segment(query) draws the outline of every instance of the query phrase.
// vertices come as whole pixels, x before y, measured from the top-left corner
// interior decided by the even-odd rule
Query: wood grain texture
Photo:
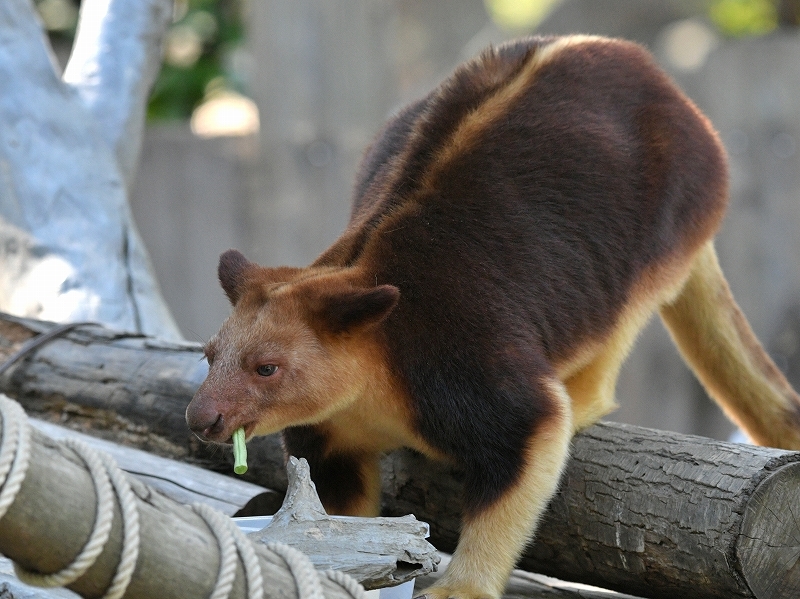
[[[21,402],[29,413],[54,414],[67,423],[85,424],[93,433],[168,457],[180,459],[225,473],[232,472],[233,457],[231,451],[200,443],[189,431],[184,418],[186,406],[208,371],[200,345],[195,343],[174,343],[134,334],[116,332],[98,325],[79,328],[51,341],[17,363],[0,377],[0,390]],[[272,489],[286,489],[284,461],[279,436],[272,436],[248,442],[249,469],[242,479],[259,484],[259,480],[270,480]],[[28,338],[50,329],[53,324],[0,314],[0,361],[4,360]]]
[[[780,468],[764,480],[755,491],[747,505],[736,550],[746,580],[756,596],[765,599],[778,599],[800,595],[800,492],[800,463],[790,463]]]
[[[270,504],[280,507],[282,494],[251,483],[210,471],[206,469],[159,456],[36,419],[30,419],[31,426],[56,441],[68,438],[79,439],[95,449],[109,454],[123,471],[181,504],[205,503],[231,517],[250,512],[248,506]]]
[[[303,459],[290,458],[287,468],[289,475],[289,487],[283,504],[270,523],[261,531],[250,533],[250,539],[264,543],[283,542],[303,552],[321,570],[331,569],[347,573],[364,583],[366,588],[379,588],[398,585],[433,572],[440,560],[435,548],[426,540],[428,527],[411,515],[394,518],[372,518],[329,516],[324,509],[311,479],[309,464]]]
[[[760,597],[742,578],[741,571],[747,565],[736,557],[736,546],[742,535],[743,514],[754,501],[753,495],[765,478],[774,477],[789,481],[779,470],[784,464],[796,462],[800,454],[765,448],[725,443],[702,438],[618,425],[605,424],[593,427],[575,439],[573,457],[566,472],[561,493],[555,499],[542,527],[548,535],[527,552],[524,563],[541,571],[554,573],[568,567],[580,573],[583,581],[653,597],[674,597],[678,592],[684,597]],[[798,526],[789,512],[782,514],[783,526]],[[800,491],[794,480],[795,496]]]
[[[774,597],[797,584],[797,541],[800,536],[793,499],[800,496],[800,481],[794,464],[800,463],[800,454],[609,423],[593,426],[573,439],[572,456],[559,490],[541,524],[534,544],[525,551],[520,568],[642,596],[694,599]],[[0,390],[20,398],[27,407],[41,406],[44,399],[83,404],[97,410],[120,409],[131,420],[185,447],[189,457],[195,449],[183,423],[183,411],[198,381],[191,377],[200,360],[199,346],[165,344],[151,339],[122,337],[98,328],[71,332],[63,339],[53,341],[0,377]],[[462,473],[407,451],[398,451],[383,460],[383,515],[414,515],[431,526],[431,542],[442,551],[453,551],[460,526]],[[248,443],[253,481],[282,492],[286,487],[282,447],[274,435]],[[219,468],[231,468],[229,456],[221,452],[202,458]]]
[[[513,571],[502,599],[519,599],[523,598],[534,599],[637,599],[633,596],[592,587],[570,583],[517,569]],[[450,555],[444,554],[438,571],[416,579],[415,593],[421,592],[427,587],[435,583],[441,576],[450,559]]]
[[[536,542],[527,549],[518,567],[528,570],[646,597],[726,598],[787,596],[765,594],[761,587],[745,579],[743,572],[754,571],[753,578],[774,588],[800,590],[796,577],[799,529],[792,502],[800,495],[800,486],[795,469],[800,454],[773,449],[741,445],[611,423],[596,425],[574,438],[572,456],[561,485],[538,530]],[[411,452],[397,452],[384,465],[384,507],[391,513],[413,510],[417,517],[431,523],[432,540],[441,549],[451,551],[457,541],[459,473],[427,464]],[[749,535],[745,530],[747,514],[763,532],[757,548],[744,555],[741,547]],[[783,502],[763,502],[764,485],[784,498]]]

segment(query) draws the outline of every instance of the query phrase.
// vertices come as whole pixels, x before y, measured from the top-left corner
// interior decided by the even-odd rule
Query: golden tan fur
[[[574,428],[578,431],[596,422],[616,409],[615,391],[618,375],[624,361],[632,349],[640,332],[660,306],[672,302],[681,292],[692,269],[692,261],[698,259],[690,254],[663,264],[657,264],[643,272],[641,279],[633,288],[630,301],[621,312],[616,325],[603,341],[595,340],[588,349],[577,352],[578,361],[568,361],[565,367],[558,366],[559,375],[564,382],[571,398]]]

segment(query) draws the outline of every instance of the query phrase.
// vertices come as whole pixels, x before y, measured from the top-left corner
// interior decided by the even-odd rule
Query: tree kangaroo
[[[639,332],[654,312],[659,312],[683,356],[715,400],[758,443],[800,450],[800,400],[760,345],[735,302],[719,266],[712,241],[724,213],[728,196],[725,152],[711,124],[636,43],[587,36],[529,38],[491,49],[461,66],[436,89],[392,118],[366,153],[356,181],[351,221],[339,239],[309,267],[264,268],[232,250],[220,256],[219,280],[234,310],[205,348],[211,370],[186,411],[190,429],[210,441],[229,442],[233,431],[243,426],[248,438],[283,430],[287,453],[307,458],[323,504],[333,513],[372,515],[379,513],[381,453],[402,446],[461,465],[465,473],[463,526],[457,550],[441,581],[424,593],[431,599],[497,599],[559,481],[572,435],[613,410],[617,372]]]

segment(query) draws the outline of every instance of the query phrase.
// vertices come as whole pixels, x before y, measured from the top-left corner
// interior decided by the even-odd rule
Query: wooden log
[[[571,457],[559,491],[546,512],[534,544],[526,550],[518,566],[523,569],[645,597],[697,599],[784,598],[797,596],[800,589],[800,519],[795,517],[800,491],[800,453],[731,443],[606,422],[588,429],[574,438]],[[412,452],[395,452],[384,465],[384,512],[390,514],[411,512],[431,525],[431,540],[443,551],[454,549],[459,529],[460,476],[457,471],[427,462]]]
[[[585,585],[571,583],[518,569],[512,572],[502,599],[641,599],[631,595],[619,593]],[[438,571],[416,579],[414,593],[419,594],[426,588],[436,583],[441,577],[450,561],[451,556],[443,553]]]
[[[206,503],[229,517],[244,516],[273,512],[280,508],[284,494],[242,480],[210,471],[200,467],[155,455],[135,448],[128,447],[47,422],[32,418],[28,422],[35,428],[53,440],[77,439],[98,450],[109,454],[124,472],[179,503],[190,504],[197,502]]]
[[[35,431],[31,465],[17,499],[0,522],[0,552],[31,571],[54,572],[68,565],[79,552],[89,536],[95,516],[95,498],[90,476],[78,459],[66,449]],[[165,598],[207,597],[213,589],[219,562],[217,543],[201,518],[188,509],[147,488],[135,479],[131,483],[138,500],[142,543],[137,570],[127,592],[128,597],[160,597]],[[120,515],[117,508],[110,539],[95,566],[68,588],[84,596],[100,597],[110,583],[120,552],[122,535]],[[294,597],[292,580],[277,563],[265,562],[263,574]],[[242,569],[237,574],[232,597],[245,598]],[[335,597],[346,599],[345,594],[326,588]]]
[[[793,516],[792,497],[800,497],[800,454],[613,424],[601,424],[578,435],[560,491],[541,524],[536,543],[525,552],[520,566],[555,576],[649,597],[681,597],[685,599],[781,597],[800,588],[800,566],[795,567],[800,546],[800,521]],[[36,355],[0,377],[0,389],[12,393],[30,406],[46,398],[83,403],[97,409],[112,407],[138,423],[146,423],[177,442],[187,437],[181,417],[198,379],[181,379],[198,368],[199,348],[186,345],[176,346],[142,338],[122,338],[102,329],[74,331],[40,349]],[[386,515],[414,514],[431,525],[431,541],[445,552],[454,548],[459,528],[461,473],[430,462],[409,451],[399,451],[385,458],[383,508]],[[285,489],[280,444],[272,437],[249,444],[257,454],[250,459],[258,483],[270,488]],[[164,412],[159,419],[156,403]]]
[[[94,486],[84,465],[71,450],[33,429],[33,438],[31,459],[26,478],[14,502],[0,521],[0,552],[30,571],[55,572],[70,564],[88,538],[95,519],[96,501]],[[193,510],[174,501],[129,477],[138,504],[141,541],[136,571],[125,596],[132,599],[153,597],[182,599],[209,596],[214,587],[219,566],[219,551],[216,540],[206,523]],[[383,552],[375,557],[383,566],[379,572],[368,562],[348,566],[346,571],[367,587],[384,586],[387,581],[397,584],[433,570],[438,561],[434,548],[424,540],[424,526],[411,531],[406,518],[397,524],[387,519],[381,531],[372,531],[398,546],[397,555],[419,559],[412,567],[411,561],[390,567]],[[115,505],[114,524],[111,536],[97,562],[69,588],[86,597],[101,596],[108,586],[115,571],[121,550],[122,528],[119,508]],[[264,577],[268,597],[296,597],[296,584],[283,559],[256,543],[256,549]],[[351,597],[338,585],[321,578],[326,599],[347,599]],[[244,577],[240,564],[231,597],[245,597]],[[299,544],[304,533],[284,532],[279,542]],[[287,507],[290,519],[294,510],[303,511],[306,506],[299,502]],[[347,525],[339,525],[339,533],[344,540],[348,538]]]
[[[56,414],[64,421],[85,422],[94,433],[168,457],[183,460],[225,473],[232,472],[232,453],[199,442],[188,430],[184,416],[186,406],[208,371],[200,344],[163,341],[133,333],[113,331],[99,325],[81,327],[70,331],[38,348],[0,375],[0,391],[20,401],[28,412],[41,415]],[[257,484],[268,479],[272,488],[284,491],[287,484],[281,443],[278,435],[255,440],[248,445],[250,467],[243,478]],[[55,324],[0,314],[0,364],[27,340],[53,328]]]
[[[289,489],[282,509],[283,518],[276,514],[278,521],[267,530],[249,536],[269,541],[287,542],[307,555],[318,569],[340,569],[347,571],[354,567],[361,569],[376,585],[393,584],[420,573],[418,563],[427,563],[426,571],[438,558],[424,541],[420,522],[410,517],[398,518],[350,519],[338,518],[334,521],[326,521],[316,494],[309,499],[311,485],[306,468],[303,473],[289,477],[290,488],[295,480],[295,491]],[[165,459],[47,423],[31,420],[32,426],[54,440],[77,438],[97,449],[108,452],[125,471],[145,483],[179,502],[201,501],[230,514],[255,491],[264,492],[262,488],[192,466]],[[520,571],[513,573],[505,599],[610,599],[608,593],[584,589],[562,588],[567,584],[546,579]],[[19,581],[14,574],[11,561],[0,556],[0,599],[74,599],[79,596],[64,588],[48,589],[30,587]],[[434,582],[442,572],[431,572],[417,578],[416,590],[420,591]],[[382,538],[388,519],[393,528],[392,543]],[[342,521],[355,523],[350,525],[347,536],[342,535]],[[327,542],[321,544],[320,537],[327,525]],[[360,540],[351,538],[356,533],[366,538]],[[364,546],[370,546],[370,556],[364,553]],[[627,596],[615,595],[613,599],[626,599]],[[355,576],[364,578],[357,570]]]

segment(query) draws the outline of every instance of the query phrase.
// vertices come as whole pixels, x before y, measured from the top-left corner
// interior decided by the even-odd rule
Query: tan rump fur
[[[623,363],[631,351],[640,332],[660,306],[672,302],[682,289],[691,271],[691,259],[681,256],[664,263],[657,264],[645,270],[631,293],[631,298],[618,319],[616,325],[603,341],[592,341],[588,347],[577,351],[573,359],[558,365],[557,372],[564,383],[571,399],[574,431],[579,431],[593,424],[616,409],[615,392],[617,379]]]

